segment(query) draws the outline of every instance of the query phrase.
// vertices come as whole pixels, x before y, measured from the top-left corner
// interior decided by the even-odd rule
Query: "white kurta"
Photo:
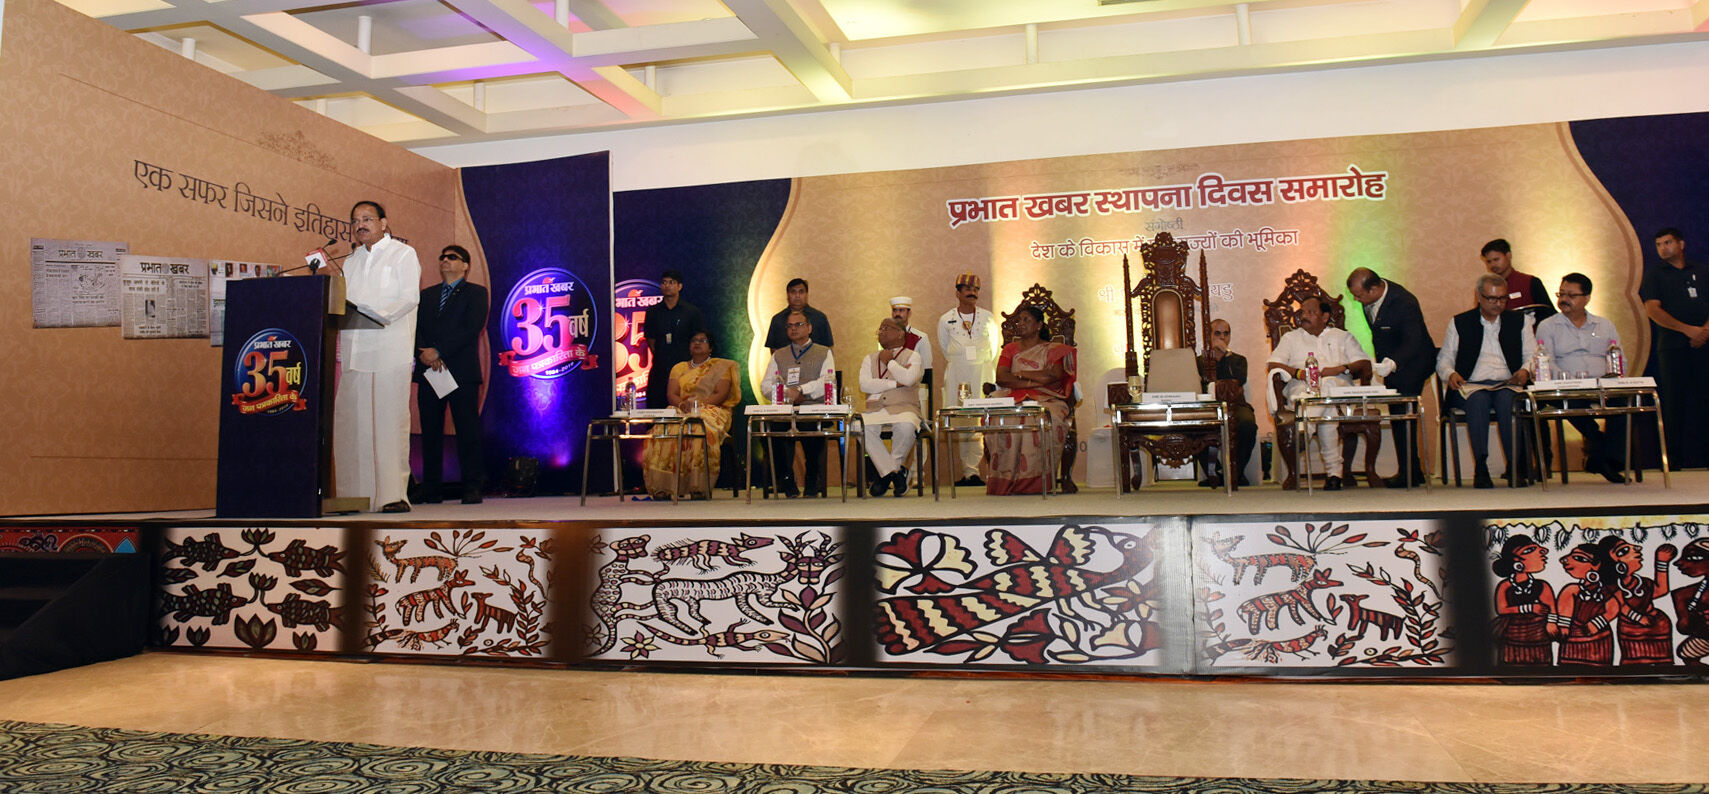
[[[945,365],[942,369],[943,405],[948,408],[960,405],[959,386],[966,384],[972,397],[982,397],[981,384],[995,381],[995,361],[1001,346],[1001,329],[992,312],[979,306],[970,318],[956,307],[944,313],[937,322],[938,346],[944,351]],[[977,475],[984,448],[981,443],[962,443],[960,447],[961,477]]]
[[[891,405],[862,413],[862,417],[867,454],[880,476],[888,476],[904,464],[912,451],[922,419],[917,410],[912,405]],[[878,362],[879,352],[869,354],[860,366],[860,388],[868,398],[868,405],[876,405],[880,395],[899,389],[916,389],[924,374],[924,357],[900,347],[899,355],[881,368]],[[886,449],[880,436],[887,427],[892,430],[892,446]]]
[[[421,271],[415,250],[387,235],[370,248],[357,246],[343,264],[348,300],[385,325],[379,328],[346,328],[339,332],[340,379],[335,392],[334,419],[334,448],[337,494],[343,497],[370,497],[372,510],[405,499],[409,473],[409,388],[415,352],[413,347]]]
[[[1304,367],[1308,355],[1315,357],[1320,368],[1339,367],[1370,358],[1354,336],[1342,329],[1327,326],[1318,336],[1298,327],[1284,336],[1266,363],[1286,365],[1290,374]],[[1326,469],[1332,475],[1339,476],[1343,458],[1336,425],[1322,422],[1317,428],[1321,455]],[[1291,402],[1306,392],[1305,379],[1293,379],[1284,386],[1283,396]],[[1339,375],[1321,378],[1324,384],[1354,385],[1354,379],[1350,373],[1344,372]],[[1321,416],[1326,409],[1318,408],[1315,415]]]

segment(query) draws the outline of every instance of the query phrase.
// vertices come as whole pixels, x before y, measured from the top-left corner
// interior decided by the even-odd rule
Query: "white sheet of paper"
[[[424,369],[423,376],[438,397],[443,398],[458,388],[458,384],[448,369],[438,370],[429,367]]]

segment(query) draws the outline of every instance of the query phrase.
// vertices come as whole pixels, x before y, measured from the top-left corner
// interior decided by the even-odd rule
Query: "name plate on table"
[[[788,415],[794,413],[793,406],[786,404],[751,404],[744,406],[745,415]]]
[[[652,409],[638,409],[614,412],[613,418],[644,419],[673,418],[679,415],[674,407]]]
[[[980,398],[970,398],[962,402],[962,407],[971,408],[1006,408],[1015,406],[1015,400],[1011,397],[982,397]]]
[[[1195,392],[1141,392],[1140,397],[1140,402],[1147,403],[1179,403],[1214,402],[1214,398]]]
[[[1528,387],[1528,391],[1536,392],[1541,391],[1593,390],[1599,387],[1598,379],[1589,378],[1581,379],[1575,378],[1573,379],[1558,379],[1538,382]]]
[[[1335,397],[1373,397],[1394,396],[1399,393],[1394,389],[1380,386],[1333,386],[1326,389],[1326,396]]]
[[[836,415],[848,415],[852,410],[850,406],[838,404],[833,405],[809,404],[796,406],[796,413],[801,414]]]
[[[1654,377],[1622,377],[1620,378],[1602,378],[1597,382],[1604,388],[1656,388]]]

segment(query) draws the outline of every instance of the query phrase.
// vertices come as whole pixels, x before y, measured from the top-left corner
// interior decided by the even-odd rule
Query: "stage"
[[[1117,496],[1112,488],[1080,487],[1078,494],[986,497],[982,488],[961,488],[953,499],[946,484],[935,501],[928,485],[924,499],[909,491],[904,497],[859,497],[852,483],[845,503],[833,486],[825,499],[765,499],[757,487],[751,503],[723,488],[711,500],[685,500],[676,504],[590,495],[584,507],[577,496],[539,496],[519,499],[490,494],[480,506],[456,502],[417,505],[404,514],[363,513],[327,516],[320,520],[270,520],[264,523],[284,525],[342,525],[354,522],[413,524],[497,524],[569,521],[616,522],[661,522],[677,525],[699,522],[918,521],[1037,518],[1065,516],[1183,516],[1261,514],[1363,514],[1393,512],[1470,512],[1493,517],[1517,511],[1631,510],[1704,504],[1709,488],[1709,471],[1672,472],[1672,488],[1663,488],[1661,473],[1651,470],[1642,483],[1617,485],[1585,472],[1569,473],[1569,483],[1562,487],[1557,476],[1548,487],[1505,488],[1473,490],[1468,470],[1464,487],[1443,486],[1439,478],[1409,490],[1360,487],[1334,492],[1283,491],[1275,482],[1242,488],[1232,495],[1184,481],[1166,482]],[[19,521],[31,520],[175,523],[213,521],[213,509],[14,518]]]
[[[221,520],[208,511],[17,518],[0,522],[0,550],[87,550],[96,542],[137,550],[149,568],[147,644],[174,649],[458,663],[795,670],[1446,678],[1631,677],[1697,680],[1705,668],[1689,642],[1705,630],[1676,606],[1705,573],[1685,553],[1709,545],[1709,508],[1696,501],[1709,485],[1709,472],[1693,471],[1622,486],[1578,474],[1569,485],[1487,490],[1447,487],[1288,492],[1268,483],[1229,495],[1186,482],[1164,483],[1119,496],[1105,488],[1068,495],[990,497],[970,488],[951,496],[806,499],[716,498],[675,504],[603,497],[488,498],[482,505],[421,504],[409,513],[331,516],[316,520]],[[1588,593],[1583,571],[1565,566],[1569,553],[1625,555],[1621,570],[1622,616],[1605,624],[1602,657],[1575,660],[1554,636],[1521,648],[1501,588],[1515,585],[1509,553],[1516,545],[1540,547],[1529,573],[1548,597],[1522,614],[1547,614],[1571,587]],[[1651,640],[1648,659],[1626,638],[1627,613],[1644,615],[1641,626],[1669,631],[1666,645]]]

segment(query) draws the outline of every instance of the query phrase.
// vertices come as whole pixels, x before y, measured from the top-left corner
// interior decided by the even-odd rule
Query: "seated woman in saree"
[[[665,427],[657,428],[645,446],[643,461],[646,487],[654,499],[669,500],[673,492],[686,494],[693,498],[705,498],[710,495],[703,488],[709,474],[710,482],[717,483],[720,465],[718,450],[728,434],[732,419],[732,408],[740,402],[736,361],[712,357],[713,341],[710,332],[702,330],[692,334],[689,344],[690,359],[672,367],[666,391],[668,404],[684,416],[698,415],[704,423],[711,457],[704,453],[698,438],[664,438]],[[682,472],[676,471],[680,444]]]
[[[1072,346],[1049,341],[1042,310],[1032,305],[1024,305],[1017,319],[1018,339],[1005,345],[999,355],[996,371],[997,390],[991,396],[1011,396],[1018,402],[1032,400],[1048,410],[1052,421],[1041,445],[1040,434],[1028,432],[984,433],[985,453],[990,475],[987,481],[987,495],[1040,494],[1048,478],[1056,476],[1051,469],[1052,459],[1046,452],[1061,449],[1066,438],[1075,378],[1076,352]]]

